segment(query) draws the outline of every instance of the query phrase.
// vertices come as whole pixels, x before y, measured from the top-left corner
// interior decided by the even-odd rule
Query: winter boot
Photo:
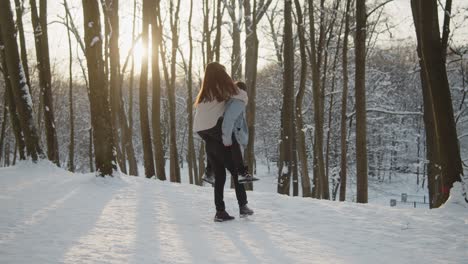
[[[244,206],[240,206],[239,209],[240,217],[246,217],[250,215],[253,215],[254,213],[254,211],[250,209],[247,205],[242,205]]]
[[[238,181],[240,184],[247,183],[251,182],[256,181],[259,179],[254,177],[247,171],[246,171],[242,173],[239,173],[238,177]]]
[[[205,174],[202,176],[202,180],[212,185],[214,185],[215,181],[215,177],[213,175],[209,175]]]
[[[205,172],[203,176],[202,175],[202,180],[212,185],[214,185],[215,181],[214,172],[213,174],[212,170],[207,167],[205,170]]]
[[[232,216],[230,216],[226,211],[222,210],[224,211],[217,211],[215,215],[214,220],[216,222],[222,222],[232,220],[236,218]]]

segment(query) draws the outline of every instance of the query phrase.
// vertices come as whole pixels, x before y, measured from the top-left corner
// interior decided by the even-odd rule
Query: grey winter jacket
[[[225,109],[222,126],[222,136],[223,144],[227,146],[232,145],[232,133],[234,133],[237,141],[241,146],[246,146],[248,142],[248,128],[245,116],[245,111],[246,105],[244,101],[235,98],[231,98],[226,102]]]

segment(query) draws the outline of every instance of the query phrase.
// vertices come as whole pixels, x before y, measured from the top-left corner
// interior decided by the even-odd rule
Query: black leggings
[[[228,169],[232,176],[234,181],[235,191],[239,206],[247,205],[247,195],[244,186],[238,182],[238,172],[237,167],[233,159],[233,152],[240,151],[240,147],[237,141],[233,140],[233,144],[229,147],[225,147],[222,142],[221,130],[222,118],[220,118],[215,127],[207,130],[199,131],[198,133],[205,142],[206,146],[207,157],[213,170],[215,176],[214,197],[217,212],[225,210],[225,206],[223,198],[224,196],[224,187],[226,179],[226,169]]]

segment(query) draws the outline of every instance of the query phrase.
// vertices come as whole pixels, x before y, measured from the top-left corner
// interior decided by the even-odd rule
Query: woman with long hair
[[[225,109],[225,102],[231,98],[242,100],[247,104],[248,100],[247,93],[237,88],[231,77],[227,74],[224,66],[216,62],[212,62],[206,66],[204,79],[198,95],[195,102],[196,112],[194,118],[194,131],[198,133],[205,142],[207,157],[215,175],[214,194],[214,198],[216,209],[214,221],[219,222],[235,219],[225,211],[224,196],[224,187],[226,179],[226,167],[233,176],[236,195],[239,206],[239,211],[241,216],[253,214],[253,211],[247,207],[247,196],[244,186],[238,182],[238,172],[232,158],[232,152],[235,147],[240,148],[236,141],[230,146],[224,146],[222,138],[222,130],[223,116]]]

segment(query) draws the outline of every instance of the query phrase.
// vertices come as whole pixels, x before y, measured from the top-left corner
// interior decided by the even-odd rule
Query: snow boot
[[[247,183],[259,180],[259,179],[254,177],[249,173],[247,171],[244,173],[242,173],[238,175],[238,181],[240,184]]]
[[[236,218],[232,216],[230,216],[226,211],[222,210],[224,211],[217,211],[215,215],[214,220],[216,222],[222,222],[232,220]]]
[[[209,175],[205,173],[202,177],[202,180],[212,185],[214,185],[215,181],[215,179],[214,175]]]
[[[215,180],[214,174],[211,168],[212,167],[208,165],[205,169],[204,175],[202,176],[202,180],[214,186]]]
[[[253,215],[254,213],[254,211],[250,209],[247,205],[244,205],[239,207],[239,211],[240,217],[246,217],[250,215]]]

